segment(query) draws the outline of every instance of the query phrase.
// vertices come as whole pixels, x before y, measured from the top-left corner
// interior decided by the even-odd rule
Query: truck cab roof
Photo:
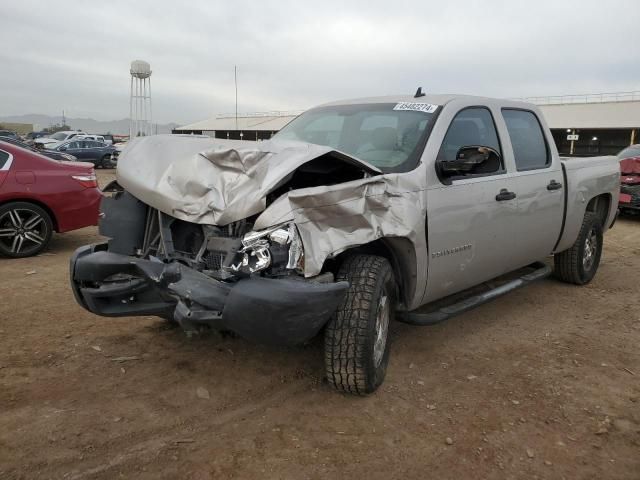
[[[531,109],[535,109],[535,105],[524,102],[506,99],[458,94],[426,94],[419,97],[412,95],[396,95],[358,98],[341,100],[327,103],[320,105],[319,107],[335,106],[340,105],[395,103],[405,102],[410,103],[425,103],[435,105],[443,106],[453,101],[463,100],[469,103],[488,106],[493,105],[516,107]]]

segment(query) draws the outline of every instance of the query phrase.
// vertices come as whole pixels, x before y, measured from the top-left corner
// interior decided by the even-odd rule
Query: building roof
[[[267,113],[263,114],[239,115],[237,119],[237,127],[235,115],[223,115],[184,126],[175,129],[176,132],[183,131],[277,131],[281,129],[298,115],[298,113],[284,113],[270,114]]]

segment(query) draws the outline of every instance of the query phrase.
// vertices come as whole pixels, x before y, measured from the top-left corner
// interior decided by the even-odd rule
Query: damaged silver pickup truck
[[[268,142],[231,141],[199,136],[161,135],[134,139],[119,158],[116,182],[106,189],[99,230],[109,241],[77,249],[70,264],[71,283],[78,304],[102,316],[161,316],[192,331],[203,325],[234,332],[247,339],[275,344],[300,344],[324,332],[327,380],[340,390],[360,394],[372,392],[383,382],[389,358],[389,323],[395,319],[419,325],[433,324],[551,273],[551,267],[540,261],[553,254],[556,274],[563,281],[581,285],[590,281],[597,270],[602,249],[602,235],[615,221],[620,171],[615,157],[560,159],[542,115],[535,105],[480,97],[417,94],[413,96],[362,99],[319,106],[297,117]]]

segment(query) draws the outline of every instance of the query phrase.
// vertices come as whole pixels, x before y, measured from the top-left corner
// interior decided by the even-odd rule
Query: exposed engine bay
[[[253,219],[244,219],[222,226],[196,224],[174,218],[140,202],[114,182],[104,190],[111,196],[104,199],[103,212],[100,229],[103,234],[112,237],[109,250],[115,252],[147,259],[153,259],[166,263],[175,261],[217,280],[230,281],[258,273],[271,277],[282,277],[304,273],[304,253],[300,236],[295,225],[289,221],[258,231],[253,231]],[[113,234],[115,230],[122,231],[121,222],[132,217],[126,236]],[[144,216],[144,223],[136,222]]]

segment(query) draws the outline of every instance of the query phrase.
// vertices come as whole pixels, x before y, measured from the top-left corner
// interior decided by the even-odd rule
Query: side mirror
[[[497,171],[500,169],[501,161],[501,156],[496,150],[490,147],[482,146],[465,146],[460,148],[456,154],[455,159],[450,161],[444,160],[438,162],[439,170],[444,176],[448,177],[475,173],[479,166],[487,166],[486,172]]]
[[[66,146],[62,146],[57,150],[62,151],[66,151],[67,149],[67,147]]]

